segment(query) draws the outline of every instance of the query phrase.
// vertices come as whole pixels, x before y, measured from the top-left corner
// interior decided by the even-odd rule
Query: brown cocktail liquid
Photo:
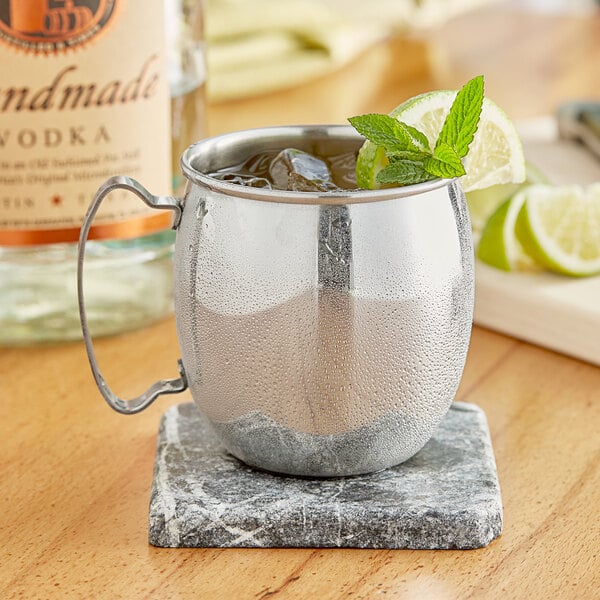
[[[242,185],[261,188],[280,190],[314,192],[331,192],[357,189],[355,172],[356,166],[356,152],[352,150],[340,152],[339,144],[329,152],[326,145],[321,144],[319,148],[307,153],[292,147],[255,154],[240,163],[220,169],[210,174],[214,178]]]

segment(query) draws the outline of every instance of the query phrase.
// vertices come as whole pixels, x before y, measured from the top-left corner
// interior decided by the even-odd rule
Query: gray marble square
[[[164,413],[159,432],[149,517],[149,542],[160,547],[353,547],[360,548],[467,549],[485,546],[502,532],[502,503],[495,462],[485,415],[476,405],[458,402],[453,404],[433,437],[417,455],[400,465],[374,474],[332,479],[308,479],[280,476],[252,469],[228,454],[196,407],[190,403],[173,406]]]

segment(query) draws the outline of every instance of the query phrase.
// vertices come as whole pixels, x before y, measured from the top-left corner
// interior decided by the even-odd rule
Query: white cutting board
[[[476,324],[595,364],[600,366],[600,276],[579,279],[562,276],[546,272],[505,272],[476,261],[476,295],[474,320]],[[558,141],[554,121],[548,118],[529,122],[519,128],[523,141],[526,157],[537,166],[556,184],[573,183],[585,184],[600,180],[600,160],[579,145],[570,142]]]

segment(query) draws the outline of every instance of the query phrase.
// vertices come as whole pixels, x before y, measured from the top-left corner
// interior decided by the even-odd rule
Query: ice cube
[[[220,174],[216,174],[216,178],[232,183],[245,186],[270,189],[272,188],[271,183],[267,178],[239,173],[229,172],[231,173]]]
[[[278,153],[272,160],[269,167],[269,175],[274,188],[283,190],[302,191],[329,191],[339,189],[333,182],[329,168],[326,162],[310,154],[294,148],[287,148]]]

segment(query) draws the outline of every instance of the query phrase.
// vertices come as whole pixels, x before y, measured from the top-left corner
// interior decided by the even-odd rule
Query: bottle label
[[[0,0],[0,63],[3,67],[0,82],[0,245],[13,245],[76,241],[84,214],[98,187],[111,175],[133,176],[154,193],[163,195],[171,193],[169,100],[162,2],[149,3],[144,0]],[[137,197],[123,190],[116,190],[107,197],[95,219],[89,238],[123,238],[134,237],[168,227],[170,215],[147,208]]]

